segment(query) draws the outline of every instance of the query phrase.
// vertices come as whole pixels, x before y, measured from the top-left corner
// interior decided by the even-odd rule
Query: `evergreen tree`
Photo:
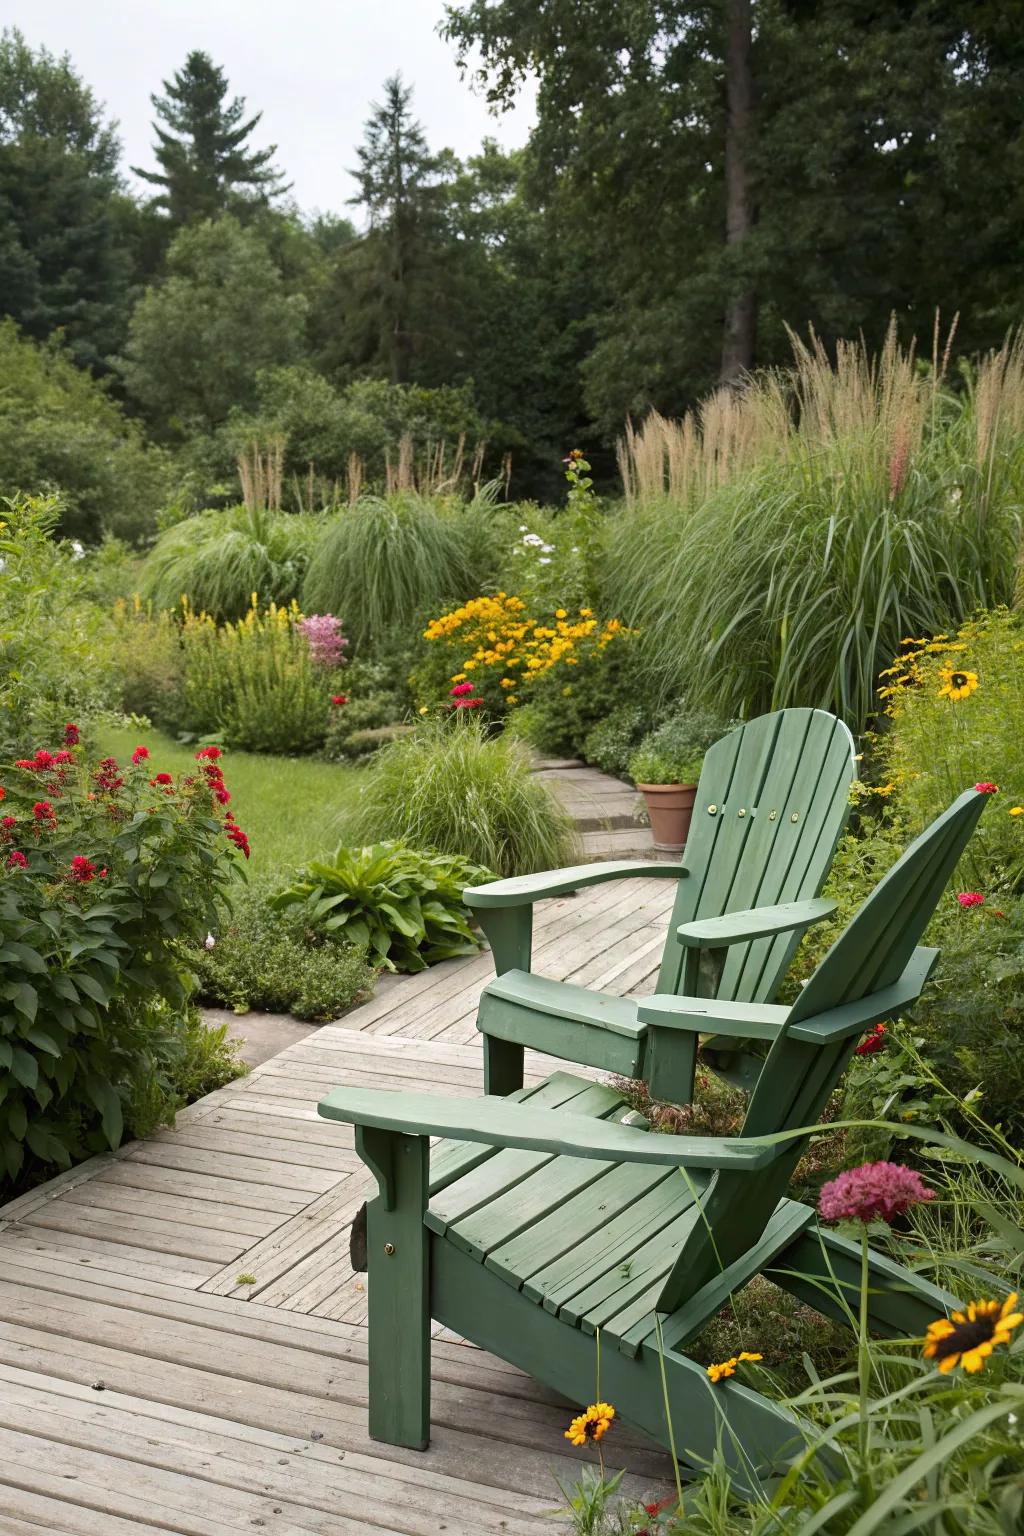
[[[349,344],[360,362],[381,368],[395,384],[422,377],[417,364],[444,325],[442,255],[448,242],[447,187],[458,165],[450,152],[431,153],[422,126],[411,114],[412,91],[397,74],[384,81],[384,102],[373,105],[363,144],[357,148],[358,166],[353,172],[360,190],[350,201],[367,209],[369,228],[363,239],[343,256],[343,271],[357,308],[349,311]]]
[[[171,80],[164,82],[165,95],[150,97],[159,120],[154,125],[158,141],[153,150],[161,170],[152,172],[133,167],[136,175],[162,189],[154,201],[167,211],[176,226],[238,210],[240,201],[267,201],[288,190],[280,173],[271,164],[277,145],[258,151],[247,148],[246,141],[261,120],[262,112],[247,118],[244,97],[227,100],[228,82],[223,70],[205,52],[193,50]]]
[[[121,343],[127,318],[130,259],[120,241],[122,196],[118,167],[120,147],[113,124],[105,122],[101,108],[66,56],[58,59],[44,50],[33,52],[18,31],[0,33],[0,313],[13,317],[27,335],[42,340],[59,328],[78,362],[97,369]]]

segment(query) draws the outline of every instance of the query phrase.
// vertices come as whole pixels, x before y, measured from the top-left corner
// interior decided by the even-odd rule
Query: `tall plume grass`
[[[626,438],[620,452],[627,501],[609,531],[609,571],[614,571],[617,612],[638,629],[650,679],[659,690],[741,715],[800,703],[830,707],[859,729],[874,709],[876,680],[903,637],[945,630],[981,606],[1011,599],[1020,538],[1024,464],[1024,339],[1018,334],[984,360],[959,394],[946,383],[949,349],[935,338],[931,366],[922,366],[891,329],[877,357],[861,343],[840,343],[833,360],[819,340],[793,338],[793,367],[753,377],[726,403],[717,395],[696,414],[672,424],[657,416]]]
[[[140,577],[140,595],[158,609],[175,610],[186,595],[193,607],[223,621],[241,619],[249,609],[253,591],[263,600],[286,604],[297,597],[320,530],[318,521],[310,516],[240,506],[228,509],[202,512],[163,531],[144,563]]]

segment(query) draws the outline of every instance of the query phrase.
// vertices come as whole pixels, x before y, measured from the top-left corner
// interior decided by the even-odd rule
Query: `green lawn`
[[[230,808],[251,841],[251,871],[267,873],[283,871],[334,850],[339,840],[338,822],[340,814],[357,789],[359,768],[313,760],[289,759],[225,750],[221,765],[232,797]],[[150,749],[153,771],[183,772],[195,767],[195,746],[183,746],[155,729],[139,732],[135,728],[98,730],[93,740],[100,751],[125,760],[140,742]]]

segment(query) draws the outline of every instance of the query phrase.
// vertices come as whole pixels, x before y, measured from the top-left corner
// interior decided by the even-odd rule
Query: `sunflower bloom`
[[[950,702],[958,702],[970,696],[979,686],[977,672],[956,670],[947,665],[940,670],[940,678],[942,685],[938,690],[939,696],[948,698]]]
[[[1024,1314],[1014,1310],[1018,1301],[1018,1293],[1012,1293],[1000,1304],[999,1300],[970,1302],[963,1312],[954,1312],[950,1319],[940,1319],[929,1324],[922,1354],[927,1359],[933,1359],[942,1373],[950,1373],[959,1363],[968,1373],[976,1373],[983,1369],[985,1360],[997,1345],[1008,1343],[1012,1333],[1024,1320]]]
[[[581,1447],[590,1442],[600,1442],[611,1426],[616,1413],[614,1407],[607,1403],[600,1402],[591,1405],[581,1414],[574,1418],[564,1435],[574,1446]]]

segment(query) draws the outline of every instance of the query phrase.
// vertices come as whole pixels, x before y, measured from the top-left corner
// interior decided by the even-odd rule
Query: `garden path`
[[[643,818],[643,802],[635,787],[576,759],[539,759],[532,770],[545,782],[575,821],[586,861],[640,857],[653,859],[673,857],[655,850],[650,829]]]
[[[347,1128],[319,1121],[315,1102],[342,1081],[471,1095],[481,1092],[481,1053],[474,1026],[476,999],[492,968],[483,954],[390,982],[369,1004],[306,1037],[183,1113],[175,1129],[94,1159],[0,1209],[0,1536],[147,1536],[158,1531],[196,1535],[378,1532],[386,1536],[548,1536],[564,1527],[549,1516],[561,1482],[578,1474],[579,1458],[562,1440],[567,1408],[555,1395],[504,1363],[438,1329],[434,1341],[433,1439],[425,1454],[372,1443],[366,1433],[366,1291],[348,1264],[348,1225],[370,1187]],[[650,990],[673,894],[671,882],[641,879],[599,886],[538,908],[536,966],[549,975],[624,993]],[[634,1487],[660,1487],[666,1460],[647,1444],[619,1429],[607,1448],[630,1462]],[[528,1056],[531,1077],[551,1069],[547,1058]]]

